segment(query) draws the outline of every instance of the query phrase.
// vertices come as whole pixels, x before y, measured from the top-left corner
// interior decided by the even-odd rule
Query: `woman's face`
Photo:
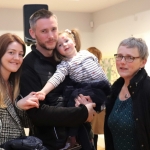
[[[142,60],[141,58],[136,58],[132,61],[134,62],[126,62],[125,58],[123,57],[123,59],[118,61],[119,60],[116,60],[116,64],[117,70],[120,76],[124,78],[126,81],[126,79],[129,80],[137,73],[139,69],[145,66],[146,60]],[[126,56],[139,57],[140,57],[139,52],[137,48],[128,48],[125,46],[120,46],[118,49],[117,55],[118,54],[122,56]]]
[[[1,73],[5,76],[10,75],[11,72],[16,72],[20,67],[23,61],[23,57],[24,53],[22,45],[17,42],[13,42],[9,44],[5,53],[1,59]]]

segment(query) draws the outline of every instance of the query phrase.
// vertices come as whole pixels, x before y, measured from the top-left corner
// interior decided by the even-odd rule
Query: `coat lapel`
[[[9,113],[18,125],[20,129],[21,127],[22,129],[20,119],[19,118],[12,103],[9,97],[7,95],[7,98],[5,100],[5,104],[7,105],[7,109]]]

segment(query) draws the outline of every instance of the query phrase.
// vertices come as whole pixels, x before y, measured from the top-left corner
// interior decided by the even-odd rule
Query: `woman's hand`
[[[39,101],[36,95],[35,96],[36,92],[31,92],[30,94],[23,98],[19,100],[16,104],[19,109],[23,110],[27,110],[31,108],[35,108],[33,107],[39,108]]]

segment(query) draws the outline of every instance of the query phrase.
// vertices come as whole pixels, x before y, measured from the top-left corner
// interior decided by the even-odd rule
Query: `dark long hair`
[[[22,39],[18,36],[14,34],[8,33],[6,33],[0,36],[0,61],[2,58],[3,56],[6,52],[8,45],[12,43],[12,42],[16,42],[22,45],[23,51],[24,51],[24,55],[25,55],[26,49],[25,44]],[[21,66],[16,72],[12,72],[10,75],[9,80],[13,86],[13,90],[12,95],[13,100],[18,96],[19,92],[19,85],[21,70]],[[7,88],[4,82],[4,80],[0,69],[0,107],[2,108],[6,107],[5,103],[4,102],[5,97],[6,99],[7,92],[6,88]],[[0,68],[2,64],[1,65],[1,60],[0,62]]]

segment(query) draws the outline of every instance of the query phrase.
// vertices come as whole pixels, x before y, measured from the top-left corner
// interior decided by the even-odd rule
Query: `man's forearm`
[[[82,105],[78,107],[59,107],[44,105],[44,104],[38,108],[34,108],[27,111],[28,115],[32,121],[34,125],[41,126],[61,126],[70,127],[77,126],[83,123],[87,120],[88,116],[88,112],[87,108],[83,105]]]

